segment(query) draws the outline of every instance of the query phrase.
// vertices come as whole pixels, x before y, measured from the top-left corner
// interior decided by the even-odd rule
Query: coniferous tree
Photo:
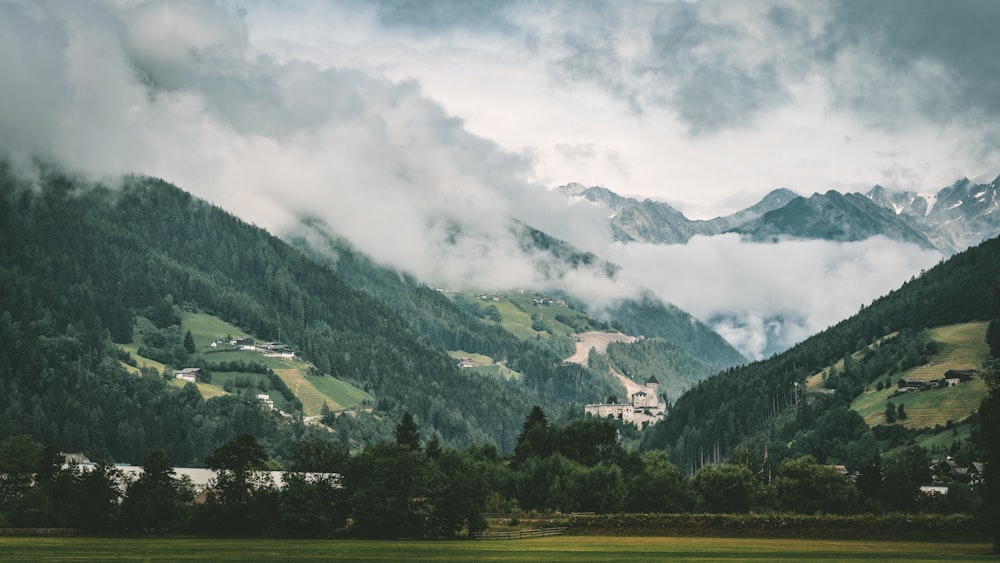
[[[420,451],[420,442],[419,429],[414,419],[413,414],[408,411],[405,411],[395,429],[396,444],[403,446],[411,450],[416,451]]]
[[[196,347],[194,339],[192,334],[189,329],[184,336],[183,345],[184,349],[190,354],[196,353]]]
[[[428,441],[425,448],[425,453],[429,459],[439,459],[442,454],[442,448],[439,434],[435,431]]]

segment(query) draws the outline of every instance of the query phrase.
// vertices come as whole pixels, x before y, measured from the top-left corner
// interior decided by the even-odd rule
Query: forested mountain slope
[[[701,382],[677,400],[665,423],[658,425],[644,437],[646,448],[670,448],[676,462],[694,464],[727,456],[744,439],[767,428],[774,418],[796,403],[797,385],[804,386],[805,379],[857,350],[858,346],[897,331],[916,330],[977,320],[990,320],[1000,316],[1000,306],[991,287],[1000,281],[1000,239],[992,239],[952,257],[863,308],[860,312],[772,358],[729,370]],[[844,379],[844,385],[824,405],[845,413],[858,383]]]
[[[575,365],[557,371],[533,369],[552,364],[543,352],[524,359],[524,380],[515,382],[464,374],[440,348],[384,302],[352,287],[333,271],[271,235],[162,181],[134,176],[115,189],[71,179],[54,171],[42,171],[38,180],[21,180],[5,165],[0,170],[0,245],[5,249],[0,262],[0,325],[3,329],[0,368],[0,408],[4,434],[24,432],[65,449],[83,449],[119,460],[139,459],[147,447],[166,447],[177,462],[192,463],[235,430],[249,431],[263,438],[282,434],[281,423],[267,419],[254,404],[239,407],[246,412],[236,417],[227,405],[240,400],[230,397],[201,401],[196,394],[161,392],[162,383],[129,376],[119,367],[112,342],[129,342],[135,313],[151,315],[158,306],[192,306],[216,315],[263,339],[291,343],[321,372],[337,376],[373,394],[378,402],[372,424],[377,424],[379,412],[394,420],[404,408],[411,410],[427,431],[438,431],[447,443],[494,442],[502,449],[511,449],[524,415],[537,402],[556,414],[615,389],[611,382]],[[171,405],[184,396],[192,403],[186,411]],[[207,411],[220,413],[214,425],[206,425]]]
[[[557,358],[541,358],[542,363],[558,362],[573,353],[572,344],[567,350],[565,343],[549,340],[526,342],[493,324],[480,322],[476,315],[466,314],[446,297],[410,276],[376,264],[345,241],[331,234],[330,226],[306,219],[301,228],[287,234],[292,245],[316,259],[329,265],[354,287],[367,291],[393,308],[436,344],[447,350],[463,350],[511,360],[516,363],[531,356],[556,354]],[[601,311],[588,311],[585,304],[572,300],[575,308],[606,322],[612,322],[629,335],[664,338],[717,371],[744,363],[746,359],[719,335],[689,314],[672,305],[664,303],[651,293],[646,292],[636,299],[622,299]],[[553,258],[549,261],[567,270],[578,267],[597,268],[612,279],[617,273],[618,267],[526,225],[516,223],[511,227],[518,232],[527,250],[547,253]],[[512,288],[489,288],[497,291]]]

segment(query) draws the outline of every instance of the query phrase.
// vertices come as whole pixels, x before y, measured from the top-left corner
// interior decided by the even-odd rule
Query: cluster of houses
[[[220,344],[228,344],[232,347],[240,350],[249,351],[255,351],[269,357],[276,357],[293,358],[295,355],[294,350],[291,346],[277,342],[271,342],[255,343],[253,339],[249,337],[242,337],[238,338],[222,339],[211,342],[211,348],[217,349]]]
[[[546,306],[554,304],[566,306],[566,301],[562,299],[556,299],[554,300],[548,297],[544,296],[534,296],[533,301],[534,305],[539,306]]]
[[[609,403],[589,404],[584,407],[585,415],[603,418],[612,418],[632,424],[641,429],[645,426],[654,424],[664,418],[667,413],[666,401],[660,396],[658,380],[652,376],[646,382],[644,388],[630,395],[628,403]]]
[[[932,484],[920,486],[921,492],[926,495],[948,495],[949,488],[945,483],[950,480],[972,485],[980,485],[983,481],[983,473],[985,466],[985,462],[973,461],[967,466],[962,466],[950,456],[944,460],[931,460]]]
[[[976,374],[975,370],[970,369],[968,370],[947,370],[942,378],[929,380],[930,381],[913,378],[900,378],[897,383],[897,393],[901,393],[949,387],[953,387],[970,380]]]

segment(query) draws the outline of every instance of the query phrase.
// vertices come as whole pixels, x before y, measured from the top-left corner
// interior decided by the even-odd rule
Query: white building
[[[652,376],[647,380],[643,389],[632,394],[628,404],[613,403],[589,404],[585,406],[585,415],[606,418],[610,417],[631,423],[641,429],[645,425],[650,425],[654,424],[666,416],[667,406],[665,400],[659,395],[658,381]]]

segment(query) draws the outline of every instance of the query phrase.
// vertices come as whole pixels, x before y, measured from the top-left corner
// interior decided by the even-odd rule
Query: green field
[[[534,338],[540,334],[543,338],[549,336],[549,331],[556,335],[570,337],[577,332],[573,327],[556,320],[556,315],[567,318],[579,320],[582,326],[591,324],[588,316],[558,302],[539,305],[534,304],[535,295],[528,293],[503,293],[495,295],[500,299],[496,301],[479,299],[478,294],[470,294],[464,295],[468,300],[484,308],[494,304],[501,314],[503,327],[520,338]],[[538,318],[547,329],[546,331],[537,331],[532,328],[533,322],[532,317]],[[495,294],[486,292],[490,296]]]
[[[319,392],[319,396],[315,397],[319,402],[314,414],[311,406],[306,408],[307,397],[299,395],[286,379],[286,383],[293,390],[303,403],[307,415],[319,414],[323,402],[327,402],[331,409],[345,408],[355,406],[363,402],[374,402],[374,397],[361,389],[335,378],[326,376],[307,376],[303,378]],[[316,403],[310,400],[310,406]]]
[[[448,560],[471,561],[765,561],[964,561],[997,560],[989,555],[990,545],[983,543],[899,542],[812,540],[657,537],[557,536],[545,538],[518,540],[448,541],[412,541],[220,539],[182,538],[165,539],[75,538],[0,538],[0,559],[6,562],[37,561],[326,561],[437,561]]]
[[[223,342],[213,349],[210,344],[226,337],[250,337],[247,333],[215,316],[195,311],[184,311],[181,317],[181,330],[191,332],[197,348],[191,359],[203,359],[211,364],[236,361],[263,365],[274,371],[302,402],[304,416],[319,416],[323,403],[327,404],[333,409],[352,407],[366,401],[375,401],[370,394],[348,383],[329,376],[310,376],[310,364],[297,357],[293,358],[269,357],[254,351],[236,349]],[[224,387],[226,382],[240,376],[246,376],[255,382],[267,380],[263,374],[215,371],[211,384],[197,383],[198,388],[205,399],[226,394]],[[138,343],[118,346],[133,356],[141,367],[151,367],[161,372],[168,367],[163,364],[138,355]],[[288,410],[287,401],[277,392],[272,389],[269,393],[279,409]],[[173,380],[170,385],[180,388],[184,386],[184,382]],[[125,365],[128,370],[138,375],[139,369]]]
[[[520,378],[521,374],[519,372],[512,370],[502,363],[495,362],[493,358],[485,355],[466,352],[461,351],[448,351],[449,356],[456,360],[467,358],[473,361],[476,365],[472,367],[462,368],[467,370],[485,375],[496,376],[502,377],[507,380]]]
[[[227,335],[233,338],[243,338],[252,336],[215,316],[197,312],[185,311],[182,316],[182,330],[186,331],[190,330],[194,339],[198,351],[204,351],[209,348],[212,342]]]

